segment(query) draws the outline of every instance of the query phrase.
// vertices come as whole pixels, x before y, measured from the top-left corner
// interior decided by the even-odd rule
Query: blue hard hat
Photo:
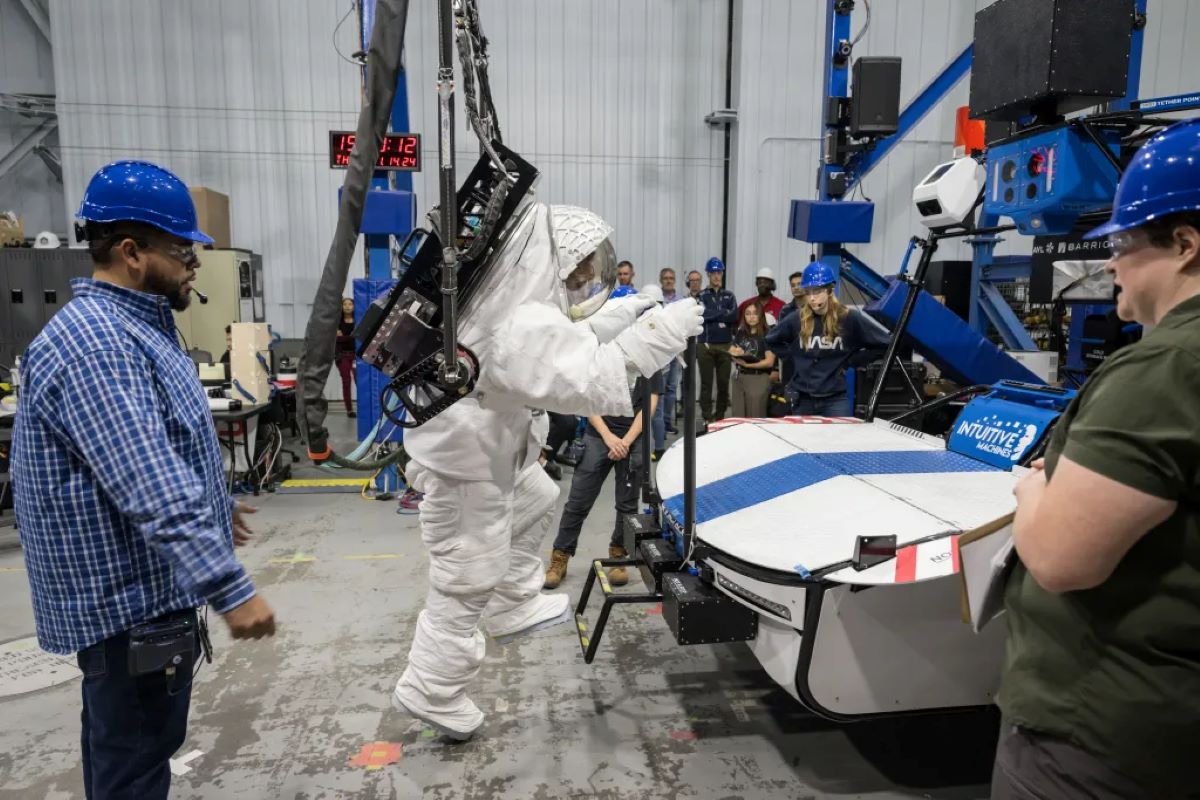
[[[111,223],[130,221],[147,224],[183,239],[204,244],[212,244],[214,240],[198,228],[195,206],[187,187],[175,174],[157,165],[142,161],[117,161],[104,166],[93,176],[86,189],[77,216],[88,223]]]
[[[836,283],[836,277],[832,268],[823,262],[813,261],[804,268],[802,275],[801,288],[806,289],[818,288],[832,285]]]
[[[619,285],[610,293],[610,298],[619,298],[624,296],[637,294],[637,290],[631,285]]]
[[[1151,138],[1135,155],[1118,184],[1109,221],[1085,234],[1084,239],[1098,238],[1139,226],[1169,214],[1200,210],[1200,117],[1175,124]]]
[[[717,257],[711,257],[706,264],[705,270],[707,273],[720,272],[725,272],[725,266],[721,259]]]

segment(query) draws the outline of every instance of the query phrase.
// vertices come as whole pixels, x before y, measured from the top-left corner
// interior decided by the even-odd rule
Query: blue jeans
[[[826,397],[815,397],[808,395],[796,395],[792,405],[792,414],[802,416],[848,417],[852,415],[849,403],[848,394],[843,393]]]
[[[682,371],[682,366],[677,359],[673,359],[665,370],[665,385],[664,394],[659,405],[663,408],[665,426],[673,429],[678,397],[678,393]],[[662,439],[656,439],[656,449],[662,449]]]
[[[82,762],[86,800],[167,800],[171,777],[169,760],[184,742],[190,703],[192,666],[170,683],[164,672],[132,678],[128,666],[129,636],[127,631],[91,646],[77,653],[77,662],[83,674],[82,691]]]
[[[654,447],[655,452],[665,448],[665,420],[664,413],[665,403],[659,402],[656,406],[651,422]]]

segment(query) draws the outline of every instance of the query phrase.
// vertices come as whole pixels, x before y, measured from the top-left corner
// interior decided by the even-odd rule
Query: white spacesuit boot
[[[482,724],[485,716],[466,694],[465,687],[476,675],[485,655],[487,641],[476,625],[486,601],[485,597],[458,598],[443,594],[437,588],[430,588],[425,607],[420,613],[407,667],[395,687],[392,698],[393,707],[428,724],[440,732],[457,740],[467,740]]]
[[[559,488],[534,458],[518,475],[513,501],[513,532],[508,570],[485,609],[483,625],[488,634],[503,642],[571,619],[570,599],[566,594],[541,594],[544,581],[544,565],[540,556],[543,542],[553,523]]]
[[[484,659],[486,642],[477,625],[497,583],[508,570],[513,492],[489,481],[463,481],[440,475],[412,461],[407,472],[414,487],[426,495],[420,507],[421,536],[430,556],[430,588],[424,611],[420,613],[406,667],[393,692],[392,705],[458,740],[468,739],[482,723],[485,716],[466,695],[466,686],[474,679]]]

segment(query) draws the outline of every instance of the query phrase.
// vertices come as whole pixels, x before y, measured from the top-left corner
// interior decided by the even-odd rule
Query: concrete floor
[[[426,564],[414,515],[396,515],[396,503],[365,500],[355,495],[269,495],[258,499],[257,540],[240,554],[280,621],[274,640],[232,643],[219,620],[214,620],[216,659],[201,670],[195,687],[188,739],[179,754],[201,751],[174,780],[173,797],[320,800],[339,798],[427,798],[431,800],[483,800],[487,798],[985,798],[998,719],[986,712],[836,726],[807,714],[763,673],[744,645],[677,647],[660,615],[639,605],[616,609],[594,665],[584,665],[573,628],[566,624],[503,646],[489,641],[487,660],[471,695],[489,717],[475,740],[457,745],[390,709],[388,696],[400,672],[426,586]],[[0,702],[0,800],[83,798],[78,748],[79,687],[76,680]],[[34,629],[20,550],[0,551],[0,643],[28,636]],[[580,555],[603,553],[612,522],[612,481],[582,532]],[[375,769],[350,763],[372,742],[398,760]],[[563,588],[577,600],[587,561],[574,561]],[[329,427],[350,434],[348,420],[335,416]]]

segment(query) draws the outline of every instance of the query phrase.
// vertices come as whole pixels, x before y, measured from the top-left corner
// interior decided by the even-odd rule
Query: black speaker
[[[856,138],[871,136],[887,136],[899,130],[901,59],[897,57],[862,57],[854,61],[852,72],[850,112],[850,134]]]
[[[972,261],[931,261],[926,275],[925,290],[931,294],[944,297],[944,305],[965,321],[969,320],[970,308],[970,288]]]
[[[1017,121],[1032,114],[1047,119],[1126,95],[1134,15],[1134,0],[999,0],[976,14],[969,104],[972,119]]]

